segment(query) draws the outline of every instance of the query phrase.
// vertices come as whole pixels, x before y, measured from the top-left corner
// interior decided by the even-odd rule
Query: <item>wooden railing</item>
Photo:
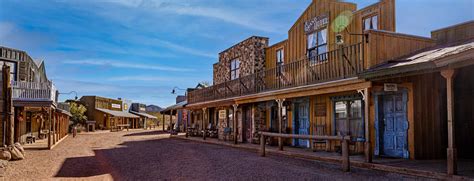
[[[222,99],[282,89],[295,87],[314,84],[352,77],[355,77],[364,70],[364,65],[363,42],[352,45],[321,54],[316,57],[299,60],[295,61],[272,68],[266,69],[259,72],[205,88],[188,92],[188,104],[196,103]]]
[[[13,81],[11,82],[12,88],[12,96],[13,100],[37,101],[51,101],[56,102],[56,89],[53,83],[51,82],[44,82],[40,83],[36,82],[23,82]]]
[[[285,138],[298,139],[319,140],[336,141],[340,141],[342,150],[341,159],[342,157],[342,170],[346,172],[350,171],[350,167],[349,150],[348,142],[351,140],[350,136],[331,136],[309,135],[289,134],[285,134],[266,132],[259,132],[260,134],[260,150],[259,152],[260,156],[264,157],[266,155],[265,151],[266,139],[268,137],[275,137],[280,139]]]

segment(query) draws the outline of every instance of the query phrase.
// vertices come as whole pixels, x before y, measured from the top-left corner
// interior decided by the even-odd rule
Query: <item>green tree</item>
[[[73,122],[73,126],[75,126],[79,124],[81,125],[85,125],[87,120],[87,115],[86,117],[85,113],[87,110],[88,109],[84,106],[80,104],[74,103],[76,102],[71,102],[70,105],[70,113],[72,114],[71,121]]]

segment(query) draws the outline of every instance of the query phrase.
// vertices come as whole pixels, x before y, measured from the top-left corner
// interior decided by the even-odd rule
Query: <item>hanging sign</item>
[[[113,108],[120,109],[121,107],[121,105],[119,104],[111,104],[112,109]]]
[[[219,113],[219,119],[226,119],[226,110],[220,110]]]
[[[394,92],[398,91],[398,85],[393,83],[385,83],[384,86],[384,91],[389,92]]]
[[[317,16],[313,18],[312,18],[304,23],[304,30],[306,34],[309,34],[315,31],[328,25],[329,23],[329,18],[328,14],[322,14],[324,15]]]

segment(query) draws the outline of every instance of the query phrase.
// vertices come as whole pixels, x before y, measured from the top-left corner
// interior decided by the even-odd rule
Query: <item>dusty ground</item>
[[[79,179],[106,180],[110,179],[119,180],[248,180],[418,180],[419,178],[384,172],[353,168],[350,173],[345,173],[340,170],[340,166],[320,162],[275,156],[259,157],[256,153],[243,150],[220,146],[204,144],[190,141],[168,138],[168,134],[163,134],[159,131],[151,131],[135,130],[127,132],[105,132],[90,134],[82,134],[75,138],[69,137],[52,150],[27,150],[27,160],[10,162],[5,173],[5,180],[30,179]]]

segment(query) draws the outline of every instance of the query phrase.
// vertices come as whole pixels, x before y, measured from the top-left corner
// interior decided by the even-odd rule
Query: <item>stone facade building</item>
[[[269,44],[269,39],[265,37],[253,36],[225,50],[219,54],[219,62],[214,64],[213,67],[214,74],[213,75],[213,81],[214,85],[215,85],[231,80],[231,74],[229,74],[231,67],[231,60],[237,60],[240,62],[239,67],[240,68],[238,77],[242,77],[263,70],[265,63],[265,48],[267,48]]]

